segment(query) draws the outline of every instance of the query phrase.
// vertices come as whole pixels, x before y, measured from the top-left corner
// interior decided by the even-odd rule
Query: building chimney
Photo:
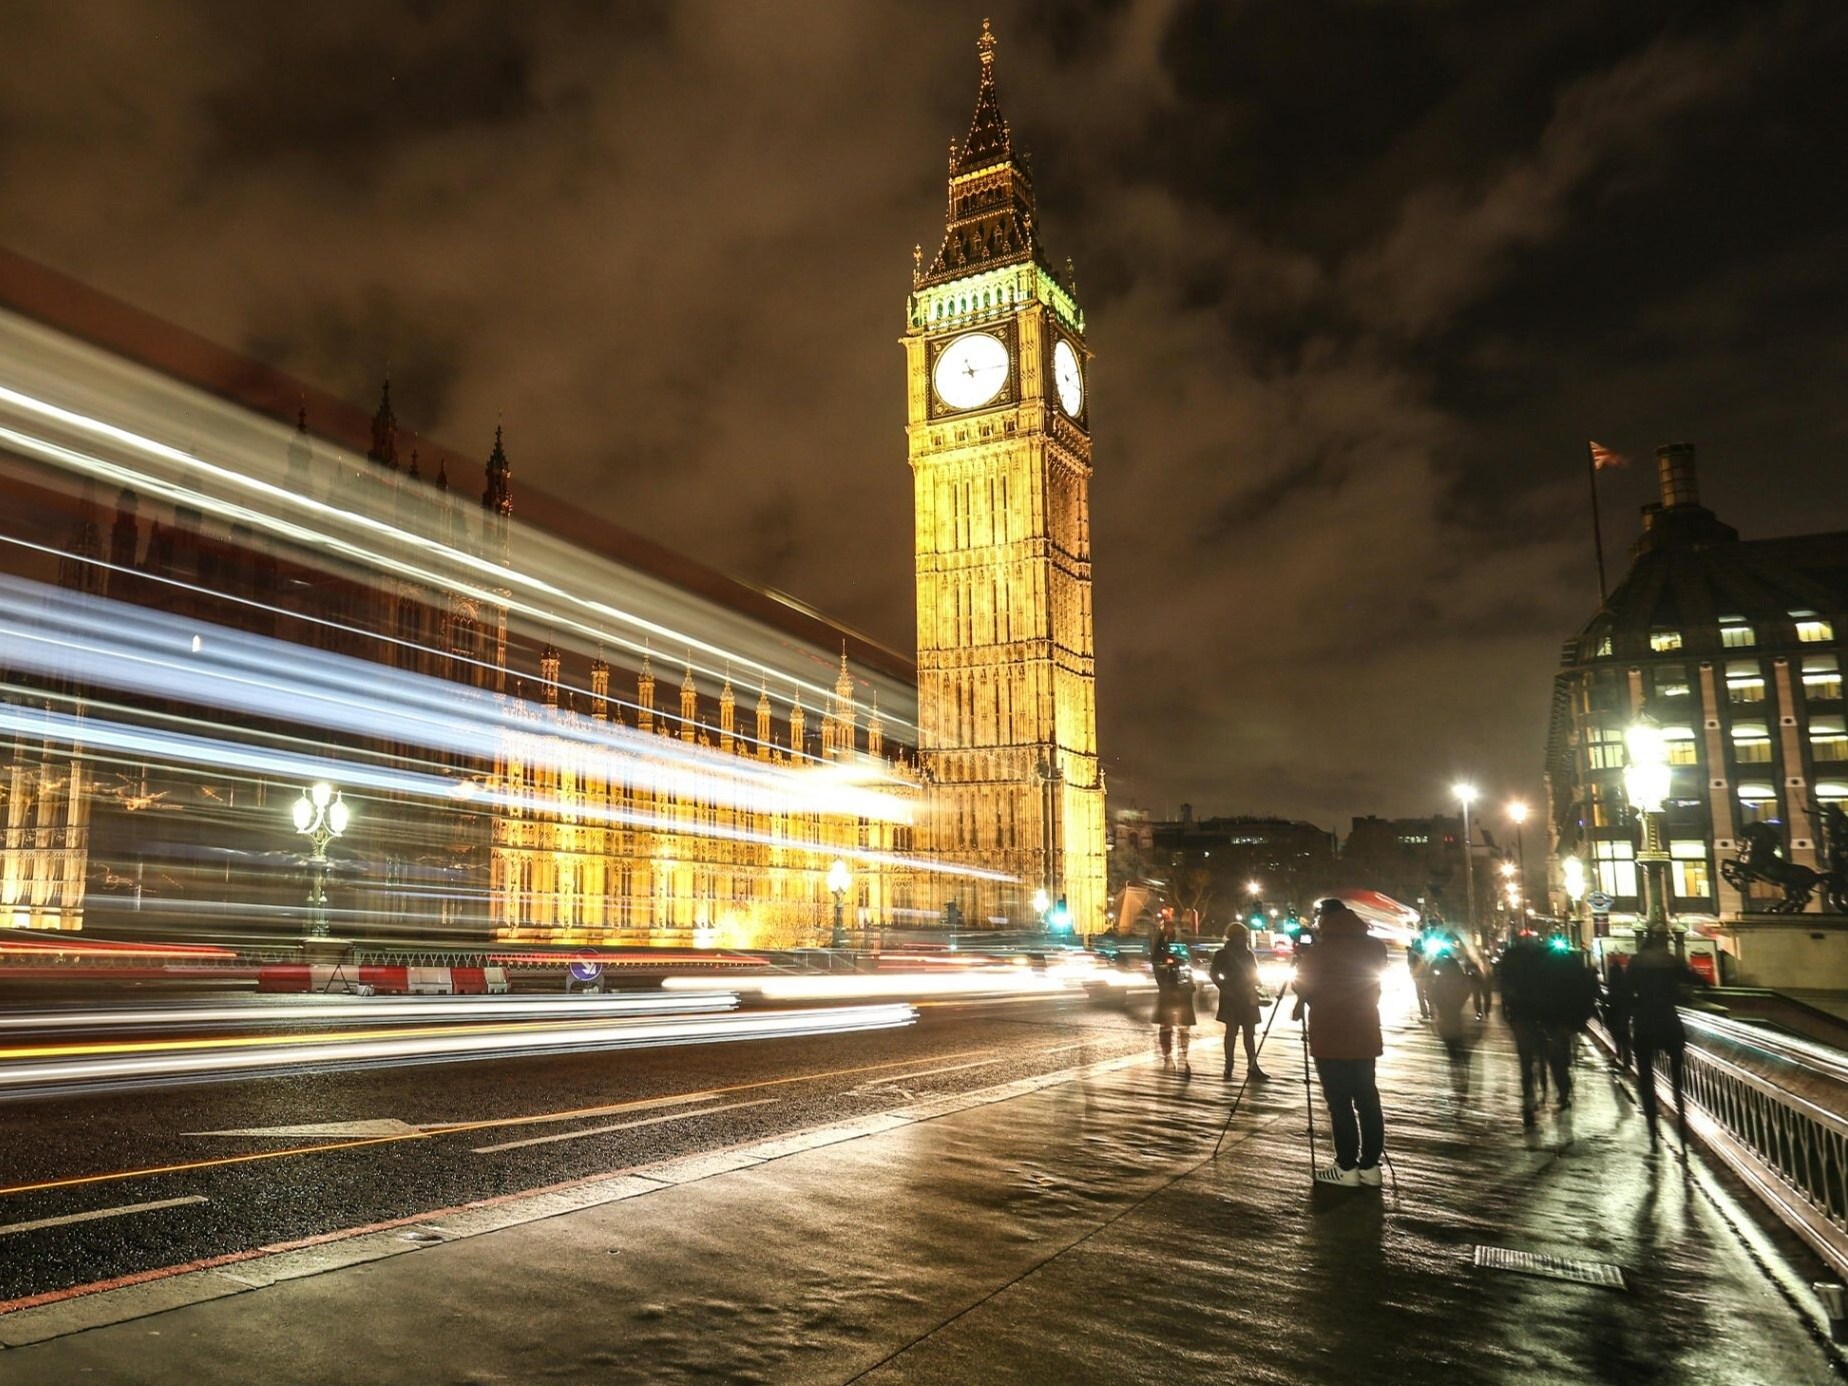
[[[1659,446],[1656,451],[1658,474],[1663,509],[1699,505],[1694,445],[1690,443],[1672,443]]]

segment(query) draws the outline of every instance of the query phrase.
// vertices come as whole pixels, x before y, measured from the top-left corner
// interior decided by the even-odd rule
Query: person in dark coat
[[[1617,1062],[1621,1068],[1628,1069],[1632,1063],[1630,1018],[1631,1008],[1631,992],[1627,956],[1615,954],[1608,958],[1608,973],[1604,989],[1603,1006],[1605,1024],[1615,1046]]]
[[[1268,1076],[1258,1066],[1256,1036],[1262,1001],[1256,959],[1250,947],[1248,927],[1235,921],[1226,931],[1226,943],[1215,953],[1211,963],[1211,977],[1218,990],[1216,1018],[1226,1026],[1223,1077],[1227,1082],[1233,1078],[1235,1033],[1242,1033],[1248,1068],[1248,1080],[1265,1081]]]
[[[1299,958],[1295,983],[1299,998],[1294,1013],[1299,1019],[1307,1009],[1307,1041],[1329,1110],[1336,1160],[1315,1175],[1318,1182],[1347,1186],[1380,1186],[1385,1133],[1375,1069],[1384,1048],[1379,1016],[1380,982],[1387,965],[1386,944],[1369,936],[1364,922],[1339,899],[1327,899],[1318,904],[1317,944]]]
[[[1539,1026],[1542,1052],[1552,1083],[1556,1109],[1564,1110],[1572,1105],[1573,1065],[1578,1039],[1595,1011],[1597,996],[1596,978],[1581,953],[1571,948],[1564,935],[1554,935],[1543,950],[1536,975],[1538,992],[1536,1020]]]
[[[1522,1126],[1533,1128],[1540,1103],[1544,1099],[1546,1079],[1541,969],[1544,965],[1544,947],[1535,935],[1524,933],[1516,937],[1503,954],[1498,965],[1503,1017],[1511,1030],[1515,1042],[1520,1073]]]
[[[1197,1021],[1194,1007],[1192,971],[1184,949],[1177,942],[1172,917],[1164,917],[1157,927],[1150,949],[1150,960],[1157,988],[1154,1021],[1158,1029],[1158,1041],[1165,1068],[1172,1070],[1176,1062],[1175,1053],[1177,1036],[1179,1068],[1183,1077],[1191,1077],[1188,1055],[1191,1028]]]
[[[1653,931],[1646,935],[1628,966],[1632,1039],[1640,1103],[1647,1123],[1651,1148],[1657,1145],[1656,1057],[1660,1055],[1667,1058],[1679,1134],[1685,1147],[1687,1133],[1683,1092],[1684,1027],[1678,1009],[1686,990],[1703,982],[1670,951],[1666,932]]]

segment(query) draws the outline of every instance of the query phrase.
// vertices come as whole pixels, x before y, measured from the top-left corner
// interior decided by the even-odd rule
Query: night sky
[[[12,1],[0,9],[0,237],[8,246],[370,407],[387,364],[403,422],[484,457],[502,415],[517,476],[748,580],[786,590],[905,651],[912,648],[911,477],[904,458],[901,334],[913,244],[941,238],[947,143],[968,128],[981,17],[993,14],[1003,109],[1034,162],[1044,244],[1075,263],[1092,346],[1093,496],[1101,744],[1114,805],[1345,818],[1440,810],[1456,773],[1537,800],[1550,678],[1561,645],[1595,609],[1583,446],[1589,435],[1639,460],[1606,480],[1606,543],[1620,573],[1659,441],[1698,443],[1705,500],[1749,537],[1845,528],[1847,6],[1816,4],[1406,3],[900,3],[131,5]]]

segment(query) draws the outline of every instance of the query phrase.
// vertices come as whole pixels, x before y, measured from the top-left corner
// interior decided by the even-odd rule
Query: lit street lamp
[[[1453,786],[1453,793],[1460,803],[1462,808],[1466,893],[1466,932],[1476,933],[1475,919],[1476,915],[1470,814],[1472,804],[1479,794],[1474,786],[1466,782],[1460,782]]]
[[[1031,900],[1031,905],[1036,915],[1041,931],[1045,930],[1047,913],[1051,906],[1051,900],[1047,891],[1043,887],[1035,890]]]
[[[844,901],[852,883],[852,876],[844,860],[836,858],[829,869],[826,880],[834,902],[834,920],[830,946],[834,948],[845,948],[848,942],[844,928],[843,917]]]
[[[1525,801],[1513,800],[1507,805],[1506,814],[1515,826],[1517,861],[1519,870],[1519,883],[1524,893],[1527,882],[1525,864],[1523,828],[1529,814],[1529,807]]]
[[[308,837],[312,845],[310,857],[311,883],[308,901],[310,907],[308,933],[312,937],[326,937],[330,934],[325,887],[328,860],[325,849],[330,841],[343,835],[350,821],[350,812],[340,792],[325,782],[318,782],[302,792],[292,809],[293,822],[298,833]]]
[[[1575,855],[1569,855],[1561,861],[1562,883],[1569,902],[1570,929],[1575,945],[1581,943],[1579,924],[1579,913],[1580,903],[1586,893],[1586,873],[1583,861]]]
[[[1671,787],[1671,776],[1662,729],[1654,720],[1644,715],[1626,730],[1627,763],[1623,777],[1627,797],[1643,821],[1643,843],[1636,859],[1643,872],[1644,924],[1647,933],[1666,933],[1668,929],[1668,886],[1666,871],[1669,858],[1662,844],[1661,818]]]

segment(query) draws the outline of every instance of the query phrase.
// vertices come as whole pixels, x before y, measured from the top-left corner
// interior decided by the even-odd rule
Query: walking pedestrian
[[[1429,988],[1429,971],[1433,960],[1432,951],[1435,935],[1421,932],[1411,940],[1406,949],[1406,963],[1413,985],[1421,1019],[1431,1019],[1432,1009]]]
[[[1475,1022],[1466,1018],[1465,1012],[1476,992],[1477,982],[1466,956],[1440,939],[1427,948],[1425,970],[1436,1032],[1445,1049],[1453,1094],[1460,1104],[1468,1099],[1471,1087],[1472,1054]]]
[[[1670,952],[1666,931],[1654,930],[1646,934],[1633,960],[1628,965],[1632,1041],[1640,1103],[1647,1124],[1651,1149],[1658,1145],[1658,1106],[1655,1087],[1657,1055],[1667,1057],[1678,1131],[1685,1147],[1687,1133],[1683,1087],[1685,1031],[1678,1009],[1686,989],[1702,981]]]
[[[1546,1080],[1541,971],[1544,962],[1542,945],[1532,933],[1524,932],[1514,938],[1498,963],[1503,1018],[1510,1027],[1516,1046],[1520,1077],[1522,1121],[1525,1128],[1533,1128],[1540,1102],[1544,1099]]]
[[[1227,927],[1225,944],[1215,952],[1210,969],[1212,979],[1218,989],[1216,1018],[1226,1026],[1222,1078],[1229,1082],[1234,1076],[1235,1035],[1242,1034],[1248,1069],[1248,1081],[1265,1081],[1268,1077],[1258,1065],[1256,1036],[1262,1000],[1256,957],[1251,950],[1249,928],[1236,922]]]
[[[1617,1060],[1620,1068],[1628,1069],[1632,1064],[1631,1022],[1631,987],[1627,964],[1629,959],[1623,954],[1612,954],[1607,959],[1607,977],[1604,988],[1603,1003],[1604,1020],[1615,1046]]]
[[[1175,1051],[1177,1047],[1180,1072],[1183,1078],[1192,1077],[1188,1057],[1191,1027],[1197,1022],[1194,1006],[1192,970],[1183,947],[1178,944],[1172,914],[1165,911],[1151,943],[1150,958],[1157,989],[1154,1017],[1164,1068],[1172,1071],[1176,1066]]]
[[[1596,1003],[1596,980],[1582,954],[1572,948],[1564,934],[1555,934],[1547,940],[1537,971],[1538,995],[1536,1018],[1539,1028],[1543,1056],[1551,1079],[1556,1109],[1563,1111],[1571,1106],[1573,1089],[1573,1065],[1579,1036],[1594,1014]]]
[[[1376,1061],[1384,1050],[1379,1015],[1380,980],[1387,963],[1385,943],[1369,937],[1364,922],[1339,899],[1325,899],[1316,906],[1318,943],[1299,958],[1295,984],[1299,998],[1293,1014],[1300,1019],[1307,1007],[1307,1039],[1329,1111],[1336,1160],[1314,1175],[1318,1182],[1347,1186],[1380,1186],[1385,1135],[1383,1115],[1376,1079]]]

